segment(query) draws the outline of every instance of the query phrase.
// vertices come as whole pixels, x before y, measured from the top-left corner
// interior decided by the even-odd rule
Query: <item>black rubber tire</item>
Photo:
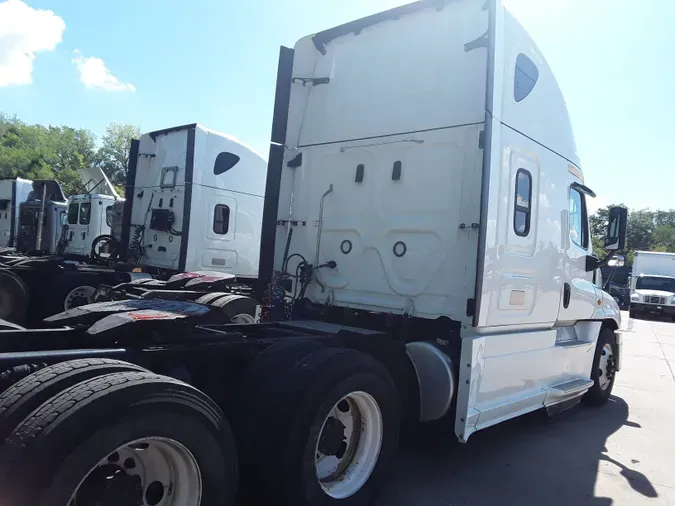
[[[64,272],[52,277],[52,281],[46,289],[43,296],[44,304],[42,305],[43,309],[41,315],[43,319],[65,311],[64,305],[66,297],[73,289],[83,286],[87,286],[96,289],[100,283],[100,279],[98,274],[94,273]]]
[[[2,441],[33,411],[62,391],[82,381],[114,372],[135,371],[142,372],[147,370],[139,366],[119,360],[91,358],[63,362],[48,366],[22,379],[3,392],[0,396],[0,441]]]
[[[118,240],[113,236],[108,234],[104,234],[96,237],[92,242],[90,253],[91,259],[96,262],[103,262],[114,261],[119,257],[120,244]],[[104,259],[100,257],[96,249],[98,243],[102,243],[107,242],[109,245],[111,250],[109,256]]]
[[[600,332],[597,343],[594,357],[592,365],[591,378],[595,383],[584,395],[582,400],[585,404],[598,406],[605,404],[611,395],[616,376],[614,374],[607,388],[604,391],[600,386],[599,381],[600,377],[599,362],[602,351],[606,344],[610,344],[613,349],[614,356],[617,357],[617,348],[616,337],[614,331],[604,326]]]
[[[399,400],[394,382],[386,368],[371,356],[358,351],[336,347],[319,349],[298,360],[288,356],[284,358],[285,368],[279,363],[269,369],[266,381],[251,381],[257,386],[250,391],[249,404],[240,407],[245,424],[238,437],[241,458],[243,499],[251,504],[273,504],[281,506],[365,506],[373,503],[397,448],[400,420]],[[384,425],[382,446],[376,467],[365,485],[350,497],[340,500],[333,499],[325,493],[317,480],[314,467],[315,449],[323,421],[335,404],[346,395],[355,391],[364,391],[374,397],[380,408]]]
[[[182,444],[192,453],[199,467],[202,480],[201,504],[212,506],[229,506],[234,504],[237,472],[235,446],[229,424],[216,404],[202,392],[180,381],[148,372],[123,372],[97,377],[70,387],[33,412],[6,440],[0,448],[0,503],[16,506],[62,506],[67,504],[80,482],[101,460],[129,442],[151,436],[169,438]]]
[[[20,324],[24,322],[27,316],[29,301],[29,293],[28,288],[21,278],[7,269],[0,269],[0,319],[6,320],[10,322]]]
[[[202,295],[194,302],[201,304],[210,306],[213,301],[219,298],[229,295],[231,295],[225,292],[213,292]]]
[[[211,302],[211,306],[222,309],[221,310],[228,322],[229,321],[236,316],[244,314],[249,315],[255,318],[257,307],[257,302],[252,298],[240,295],[228,294]]]
[[[251,409],[258,409],[252,405],[260,400],[256,397],[260,390],[265,388],[270,379],[281,375],[312,352],[328,347],[327,345],[307,338],[288,338],[268,346],[250,362],[233,391],[233,400],[226,404],[234,409],[228,414],[235,429],[235,435],[254,433],[250,430]]]

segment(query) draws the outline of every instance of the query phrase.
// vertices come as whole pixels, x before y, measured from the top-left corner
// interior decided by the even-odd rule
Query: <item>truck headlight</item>
[[[630,298],[631,301],[634,302],[639,302],[640,300],[640,296],[637,294],[632,294]]]

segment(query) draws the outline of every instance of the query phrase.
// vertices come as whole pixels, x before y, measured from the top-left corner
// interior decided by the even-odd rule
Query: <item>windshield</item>
[[[657,290],[671,292],[675,292],[675,278],[656,277],[642,276],[638,278],[636,284],[636,289],[653,290]]]

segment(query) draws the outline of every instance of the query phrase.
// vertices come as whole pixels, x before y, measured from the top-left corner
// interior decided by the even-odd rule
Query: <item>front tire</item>
[[[401,417],[397,390],[389,373],[380,362],[362,352],[341,348],[327,348],[308,352],[305,357],[295,361],[257,385],[254,399],[245,410],[244,416],[247,422],[243,433],[236,434],[241,447],[244,493],[252,504],[273,504],[293,506],[365,506],[373,503],[396,451]],[[265,477],[264,487],[258,477]]]
[[[591,372],[591,378],[594,382],[593,386],[585,393],[582,399],[584,403],[591,405],[601,405],[606,403],[610,396],[612,391],[615,379],[615,368],[617,353],[618,353],[615,332],[610,329],[605,327],[601,329],[598,339]]]
[[[13,505],[60,506],[71,504],[160,504],[167,506],[196,505],[232,506],[236,485],[236,458],[233,438],[228,424],[219,408],[203,393],[177,380],[147,372],[126,372],[105,375],[75,385],[46,402],[17,427],[0,448],[0,503]]]

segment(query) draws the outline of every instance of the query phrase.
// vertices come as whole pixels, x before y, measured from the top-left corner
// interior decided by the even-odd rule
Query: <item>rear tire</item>
[[[0,441],[4,441],[17,426],[33,411],[62,391],[82,381],[114,372],[133,371],[141,372],[146,370],[139,366],[126,362],[117,360],[92,358],[73,360],[59,363],[43,368],[12,385],[0,395]]]
[[[203,393],[177,380],[147,372],[124,372],[97,377],[70,387],[34,411],[10,436],[0,448],[0,503],[13,505],[64,506],[79,498],[86,504],[158,504],[165,496],[167,506],[194,504],[229,506],[233,504],[236,485],[236,458],[233,438],[228,424],[219,408]],[[174,465],[160,462],[158,456],[166,457],[168,451],[156,450],[156,446],[175,449],[170,453],[177,455]]]
[[[257,302],[252,298],[240,295],[228,294],[211,302],[210,305],[216,308],[220,308],[228,322],[238,324],[251,324],[256,322]]]
[[[0,319],[19,324],[24,322],[27,316],[29,301],[29,295],[28,288],[21,278],[12,272],[6,269],[0,269]]]
[[[237,434],[240,448],[244,496],[253,504],[273,504],[289,506],[335,506],[339,504],[361,506],[372,504],[397,447],[400,419],[399,398],[393,381],[385,366],[370,356],[354,350],[341,348],[326,348],[311,352],[303,359],[285,360],[286,367],[271,367],[266,381],[257,381],[249,404],[240,407],[246,424],[240,425],[243,430]],[[336,410],[350,415],[354,421],[351,430],[335,416]],[[320,483],[318,474],[325,476]],[[330,458],[328,468],[323,464]]]
[[[99,277],[97,274],[64,272],[52,277],[52,281],[44,296],[45,300],[44,309],[42,314],[43,319],[66,311],[66,304],[68,297],[71,308],[91,303],[91,298],[99,284]]]
[[[615,334],[613,330],[605,327],[601,329],[598,339],[592,366],[591,378],[594,382],[593,386],[585,393],[582,399],[583,402],[590,405],[601,405],[606,403],[610,396],[612,391],[615,379],[615,364],[617,353],[617,347]]]

